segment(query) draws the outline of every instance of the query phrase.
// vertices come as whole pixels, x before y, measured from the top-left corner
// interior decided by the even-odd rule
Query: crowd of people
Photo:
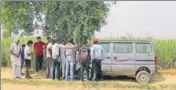
[[[65,41],[60,39],[56,39],[49,37],[47,37],[47,41],[45,44],[41,39],[41,37],[37,37],[37,41],[33,44],[32,40],[27,41],[26,45],[24,44],[20,45],[20,40],[17,38],[15,38],[14,43],[11,44],[10,52],[11,56],[12,68],[13,77],[16,78],[20,79],[22,75],[22,71],[24,64],[25,66],[25,79],[31,79],[30,71],[32,56],[35,56],[35,71],[38,72],[42,70],[43,61],[45,60],[47,63],[46,74],[46,78],[48,79],[59,80],[63,79],[68,80],[75,80],[75,64],[80,64],[81,66],[81,79],[83,82],[83,71],[86,70],[87,79],[89,80],[89,66],[91,62],[92,64],[92,68],[93,76],[92,80],[95,81],[102,79],[101,62],[104,58],[104,52],[103,47],[98,44],[98,40],[96,39],[92,40],[94,45],[90,48],[89,48],[86,41],[82,43],[81,47],[79,48],[74,44],[74,40],[72,39]],[[33,46],[34,48],[34,53],[33,50]]]

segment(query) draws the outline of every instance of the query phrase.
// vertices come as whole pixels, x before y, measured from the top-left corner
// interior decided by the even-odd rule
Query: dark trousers
[[[24,64],[24,60],[25,62],[24,58],[22,61],[21,59],[21,74],[23,69]]]
[[[51,69],[52,63],[52,59],[53,58],[49,57],[47,59],[47,66],[46,73],[46,77],[49,78],[51,77]]]
[[[85,69],[86,71],[87,80],[89,80],[89,62],[82,62],[81,65],[81,78],[82,82],[84,78],[83,73]]]
[[[52,72],[51,70],[52,74],[52,79],[55,80],[53,79],[59,80],[61,75],[60,62],[52,61]]]
[[[92,78],[93,81],[98,80],[100,80],[102,77],[101,64],[101,60],[93,60],[92,62],[93,76],[93,80]]]
[[[36,68],[36,72],[39,72],[37,71],[42,70],[43,58],[43,56],[36,56],[36,60],[35,64]]]

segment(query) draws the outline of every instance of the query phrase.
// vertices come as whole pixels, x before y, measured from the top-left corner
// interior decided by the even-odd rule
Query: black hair
[[[27,45],[32,44],[33,44],[33,41],[31,40],[30,39],[27,43]]]
[[[84,40],[83,45],[87,44],[87,41],[85,41]]]
[[[73,38],[70,38],[68,42],[74,44],[74,43],[73,40],[74,42]]]
[[[25,44],[22,44],[22,47],[25,47]]]
[[[37,40],[42,38],[39,36],[38,35]]]
[[[51,39],[51,43],[54,44],[55,42],[55,40],[53,39]]]
[[[47,40],[51,39],[51,37],[47,37]]]

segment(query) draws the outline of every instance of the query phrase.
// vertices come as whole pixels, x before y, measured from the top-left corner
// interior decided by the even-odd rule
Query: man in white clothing
[[[60,53],[59,43],[58,45],[59,40],[55,39],[53,42],[55,43],[52,45],[52,70],[51,68],[52,72],[51,70],[52,74],[52,79],[55,80],[53,79],[57,80],[60,79],[60,64],[61,60]]]
[[[21,64],[20,55],[20,51],[21,45],[19,45],[20,41],[17,37],[14,41],[15,42],[11,44],[10,51],[11,56],[12,68],[13,77],[16,78],[21,78]]]

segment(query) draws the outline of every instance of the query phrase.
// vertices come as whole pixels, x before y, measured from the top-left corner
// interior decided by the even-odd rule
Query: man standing
[[[47,41],[44,45],[43,51],[43,55],[46,60],[47,57],[47,47],[48,45],[51,41],[51,37],[47,37]]]
[[[48,41],[45,45],[46,50],[45,48],[46,55],[47,67],[46,74],[46,78],[49,78],[51,74],[50,75],[50,70],[52,62],[52,41],[50,37],[47,38]],[[46,44],[47,44],[47,45],[46,46]]]
[[[31,78],[29,70],[31,66],[32,53],[31,48],[31,47],[33,43],[32,39],[31,41],[30,39],[27,43],[27,46],[26,46],[24,51],[25,55],[25,59],[26,69],[25,78],[27,79],[31,79],[32,77]]]
[[[65,80],[68,80],[69,68],[70,66],[70,76],[71,78],[69,79],[74,80],[74,66],[76,59],[76,47],[73,43],[73,39],[70,39],[68,43],[67,43],[65,47],[66,51],[66,69],[65,76]]]
[[[20,44],[19,46],[20,40],[16,38],[14,41],[15,42],[11,44],[10,52],[11,54],[12,70],[13,76],[15,78],[21,78],[21,66],[20,53],[20,46],[21,48]]]
[[[34,43],[34,46],[36,59],[35,63],[36,67],[36,72],[37,72],[42,69],[43,57],[43,48],[44,42],[41,41],[41,37],[37,37],[37,42]]]
[[[94,44],[92,48],[91,49],[91,58],[92,62],[93,74],[93,79],[92,80],[94,81],[102,78],[101,63],[102,59],[103,61],[104,55],[103,57],[104,53],[103,47],[98,44],[98,40],[96,39],[94,39],[93,42]]]
[[[80,61],[79,62],[81,65],[81,79],[83,82],[84,77],[83,79],[83,74],[84,70],[86,70],[87,78],[88,81],[89,79],[89,69],[90,57],[89,59],[90,55],[90,51],[87,45],[87,42],[86,42],[84,43],[83,44],[81,48],[80,47],[79,54],[80,58],[79,59]]]
[[[59,80],[60,78],[60,61],[61,63],[60,50],[58,42],[59,44],[59,40],[55,39],[54,41],[55,41],[53,45],[52,46],[52,60],[53,58],[52,63],[52,79],[55,80]]]
[[[61,63],[61,67],[62,71],[61,69],[62,73],[62,79],[66,78],[65,77],[65,70],[66,66],[65,68],[66,62],[66,54],[65,47],[65,43],[62,39],[61,42],[59,45],[60,49]]]

